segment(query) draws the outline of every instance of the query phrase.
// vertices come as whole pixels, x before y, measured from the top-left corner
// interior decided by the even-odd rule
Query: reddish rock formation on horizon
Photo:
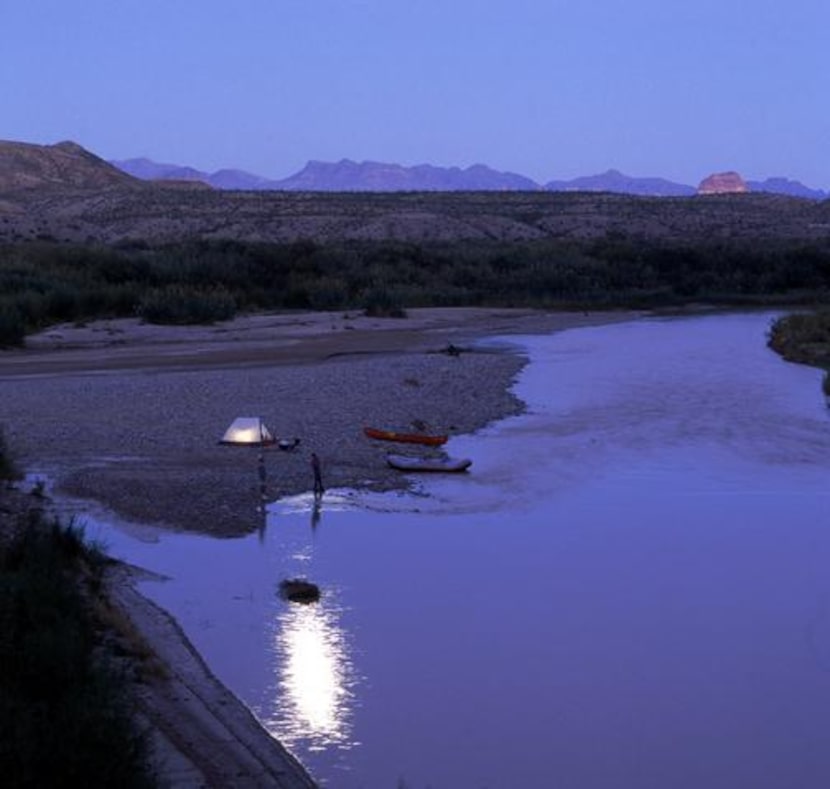
[[[745,193],[749,191],[746,183],[739,173],[732,171],[713,174],[705,178],[698,186],[697,193],[702,195],[709,194],[740,193]]]

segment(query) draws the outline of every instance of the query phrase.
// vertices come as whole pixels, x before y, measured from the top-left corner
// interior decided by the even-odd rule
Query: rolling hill
[[[46,146],[20,142],[0,141],[0,191],[22,188],[33,189],[54,186],[69,186],[81,188],[103,188],[128,185],[136,180],[127,174],[73,142],[68,141]]]

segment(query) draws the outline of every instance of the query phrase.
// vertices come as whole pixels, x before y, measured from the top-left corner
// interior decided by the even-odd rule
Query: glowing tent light
[[[259,417],[240,417],[235,419],[225,432],[219,443],[226,444],[249,446],[260,446],[275,443],[274,436]]]

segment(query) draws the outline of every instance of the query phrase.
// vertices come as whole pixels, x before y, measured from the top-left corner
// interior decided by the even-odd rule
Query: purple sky
[[[141,156],[212,170],[232,166],[277,179],[296,172],[310,159],[333,161],[343,158],[447,166],[479,163],[524,174],[540,182],[600,172],[612,167],[639,176],[658,175],[694,185],[711,172],[734,169],[751,180],[786,175],[814,187],[830,188],[830,118],[828,50],[830,5],[826,0],[700,0],[678,3],[667,0],[295,0],[82,0],[1,0],[0,138],[47,144],[70,138],[109,160]]]

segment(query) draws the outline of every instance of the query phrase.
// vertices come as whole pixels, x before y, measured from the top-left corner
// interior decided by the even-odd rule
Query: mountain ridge
[[[626,175],[615,169],[610,169],[603,173],[591,176],[583,176],[568,180],[550,181],[544,187],[550,191],[595,191],[645,195],[650,196],[689,196],[696,193],[695,187],[689,185],[677,183],[658,177],[639,177]]]
[[[105,188],[124,186],[139,187],[149,182],[232,191],[385,192],[521,191],[576,192],[599,192],[643,196],[678,197],[695,195],[701,188],[656,177],[629,176],[613,168],[597,175],[538,183],[520,174],[499,171],[482,164],[466,167],[443,167],[427,164],[411,166],[373,161],[357,162],[345,158],[337,162],[309,161],[301,170],[285,179],[276,180],[238,169],[226,168],[209,173],[184,165],[159,163],[145,157],[123,160],[106,161],[74,142],[66,141],[51,145],[38,145],[24,142],[0,141],[0,189],[51,187]],[[778,176],[759,181],[746,180],[748,191],[783,195],[816,200],[828,199],[830,192],[811,188],[795,180]]]
[[[457,166],[443,167],[427,164],[408,166],[392,163],[370,161],[358,162],[345,158],[335,162],[311,160],[298,172],[283,179],[271,179],[238,169],[223,169],[211,173],[180,165],[156,163],[144,157],[132,159],[110,161],[113,165],[139,179],[201,180],[218,189],[295,191],[479,191],[525,190],[605,192],[647,196],[690,196],[697,193],[697,187],[654,176],[631,176],[612,168],[602,173],[565,180],[556,180],[540,183],[520,174],[495,170],[486,165],[475,164],[463,169]],[[749,191],[763,192],[815,199],[826,199],[830,192],[809,187],[798,181],[777,175],[763,180],[746,180]]]
[[[400,164],[368,161],[358,162],[348,159],[332,162],[311,160],[298,172],[284,179],[277,180],[265,178],[243,170],[224,169],[209,173],[178,165],[157,163],[144,157],[125,160],[114,160],[110,163],[139,179],[152,180],[178,179],[202,180],[215,188],[288,191],[447,191],[536,190],[542,187],[530,179],[514,173],[501,172],[478,163],[467,168],[441,167],[425,164],[408,167]]]

